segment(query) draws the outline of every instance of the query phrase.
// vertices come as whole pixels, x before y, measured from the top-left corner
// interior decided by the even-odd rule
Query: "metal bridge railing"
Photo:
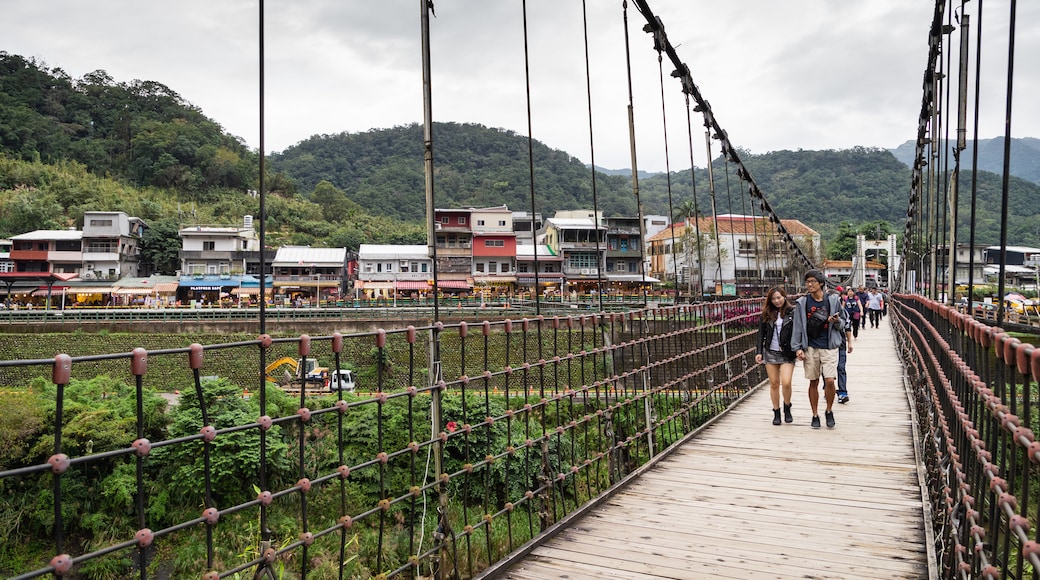
[[[86,577],[323,578],[347,577],[470,578],[523,547],[715,417],[765,377],[753,360],[759,301],[735,300],[634,311],[401,329],[364,334],[282,338],[102,355],[0,362],[0,402],[6,410],[0,425],[0,574],[21,579],[49,575]],[[290,393],[276,385],[280,356],[306,367],[353,368],[358,390],[334,395],[321,380]]]
[[[1040,546],[1034,526],[1040,519],[1040,443],[1034,439],[1040,412],[1040,348],[944,305],[919,296],[895,296],[893,321],[900,352],[913,388],[923,454],[927,469],[931,508],[934,515],[934,535],[943,578],[1035,578],[1040,570]]]

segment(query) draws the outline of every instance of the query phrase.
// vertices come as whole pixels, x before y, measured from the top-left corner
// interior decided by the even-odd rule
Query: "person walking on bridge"
[[[791,339],[794,324],[793,319],[794,307],[788,300],[786,292],[782,288],[772,287],[768,292],[762,306],[757,344],[756,363],[765,365],[769,381],[773,412],[773,425],[781,425],[780,397],[782,388],[784,422],[793,423],[792,408],[792,380],[795,363],[795,355],[791,348]]]
[[[869,322],[872,328],[878,328],[880,323],[883,306],[883,298],[876,288],[869,288],[866,306],[869,313]]]
[[[795,352],[797,359],[803,361],[805,377],[809,380],[808,396],[812,413],[811,428],[820,428],[820,419],[818,414],[820,377],[823,376],[826,405],[825,416],[827,428],[835,427],[833,408],[836,392],[836,381],[838,368],[838,350],[845,340],[849,352],[853,351],[849,338],[847,317],[840,298],[836,293],[825,293],[826,277],[818,270],[810,270],[804,277],[807,293],[796,301],[794,314],[791,347]]]

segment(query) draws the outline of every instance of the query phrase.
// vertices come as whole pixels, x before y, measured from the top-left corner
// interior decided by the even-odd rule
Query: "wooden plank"
[[[846,578],[923,578],[928,576],[928,550],[909,408],[892,339],[884,322],[881,330],[863,331],[848,359],[851,403],[835,406],[837,428],[810,429],[805,379],[799,364],[794,376],[794,423],[773,427],[768,388],[760,388],[735,409],[633,483],[504,572],[502,577],[535,580],[554,578]]]

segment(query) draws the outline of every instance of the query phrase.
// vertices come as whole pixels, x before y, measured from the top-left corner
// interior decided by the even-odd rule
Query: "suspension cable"
[[[655,16],[645,0],[633,0],[639,11],[648,23],[643,29],[646,33],[660,34],[665,52],[676,68],[670,76],[680,78],[685,92],[697,102],[694,110],[703,113],[705,126],[709,131],[709,138],[712,131],[728,150],[733,151],[727,134],[716,120],[709,104],[703,97],[691,78],[689,67],[683,63],[668,40],[660,19]],[[788,246],[793,256],[797,258],[803,268],[812,268],[813,262],[797,244],[788,230],[780,228],[780,221],[770,207],[770,212],[775,219],[770,221],[778,225],[778,231]],[[750,173],[734,150],[732,159],[738,166],[738,172],[743,172],[745,179],[752,183],[755,198],[764,199],[762,192],[753,179]],[[709,181],[711,181],[711,157],[709,153],[708,159]]]
[[[1000,253],[1001,258],[999,263],[998,298],[1001,304],[997,309],[996,326],[1001,326],[1004,320],[1005,300],[1005,280],[1007,240],[1007,226],[1009,206],[1009,188],[1011,144],[1011,130],[1013,95],[1013,77],[1014,67],[1017,0],[1011,0],[1010,4],[1007,79],[1004,148],[1001,200]]]
[[[698,202],[695,174],[694,152],[690,98],[692,87],[688,87],[685,81],[690,77],[685,74],[682,78],[685,97],[688,137],[688,146],[690,158],[690,173],[694,212],[693,216],[698,260],[697,266],[698,274],[698,302],[703,297],[704,288],[703,264],[704,260],[700,224],[701,217]],[[689,223],[684,223],[684,235],[689,227]],[[674,227],[673,229],[673,249],[674,247]]]
[[[673,195],[672,191],[668,137],[666,106],[664,87],[663,58],[663,48],[655,34],[655,49],[658,53],[659,82],[661,106],[666,174],[666,183],[668,200],[669,226],[674,216]],[[672,239],[673,257],[672,262],[675,285],[675,303],[678,303],[679,288],[678,263],[674,255],[675,242],[674,233],[674,228],[670,227]]]
[[[539,270],[538,253],[539,245],[535,228],[536,220],[536,210],[533,153],[533,136],[530,79],[527,10],[527,1],[522,0],[523,24],[524,58],[526,107],[528,138],[528,164],[529,174],[530,204],[532,227],[534,283],[532,292],[535,306],[535,316],[540,315]]]
[[[593,213],[598,229],[599,215],[597,189],[594,138],[590,64],[587,11],[586,6],[586,0],[582,0],[583,27],[584,39],[587,96],[589,127],[590,156],[591,170],[591,183],[593,202]],[[599,264],[600,248],[600,239],[597,228],[596,235],[597,276],[596,280],[598,305],[600,313],[604,311],[603,300],[602,274],[605,264]]]
[[[634,114],[634,101],[632,84],[631,55],[628,27],[628,0],[622,0],[627,79],[628,93],[628,120],[633,191],[635,199],[637,214],[640,224],[640,257],[641,291],[644,309],[647,305],[647,290],[644,243],[645,237],[644,233],[645,225],[643,217],[643,210],[640,200]]]
[[[978,0],[978,20],[976,28],[975,79],[973,110],[973,132],[972,169],[970,212],[968,290],[967,306],[969,314],[973,312],[974,288],[974,272],[975,258],[977,193],[979,121],[980,117],[981,64],[982,44],[982,16],[983,0]]]

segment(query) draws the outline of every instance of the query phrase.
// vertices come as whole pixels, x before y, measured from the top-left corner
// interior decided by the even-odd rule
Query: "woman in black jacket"
[[[781,425],[780,395],[782,386],[784,421],[788,423],[794,422],[791,411],[792,379],[795,362],[795,355],[791,348],[794,306],[788,301],[786,292],[782,288],[774,287],[769,290],[763,303],[757,345],[756,363],[765,364],[770,384],[770,392],[774,415],[773,425]]]

